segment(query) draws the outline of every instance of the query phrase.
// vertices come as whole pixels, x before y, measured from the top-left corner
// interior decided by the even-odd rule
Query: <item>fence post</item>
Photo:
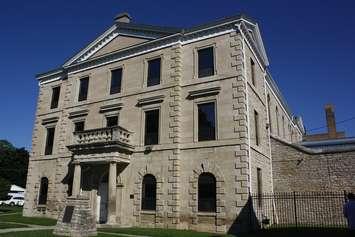
[[[297,208],[296,197],[296,193],[294,190],[293,194],[294,208],[294,213],[295,225],[296,229],[298,227],[297,212]]]

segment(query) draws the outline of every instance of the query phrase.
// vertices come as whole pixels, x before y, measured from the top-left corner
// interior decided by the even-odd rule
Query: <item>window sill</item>
[[[197,215],[200,216],[205,216],[216,217],[217,215],[217,213],[215,212],[198,212]]]
[[[156,212],[155,210],[141,210],[141,214],[148,214],[153,215],[154,214],[155,216]]]

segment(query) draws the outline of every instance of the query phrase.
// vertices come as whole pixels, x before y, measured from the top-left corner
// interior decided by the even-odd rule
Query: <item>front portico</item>
[[[122,198],[122,184],[117,182],[118,176],[127,166],[130,162],[130,157],[134,148],[130,143],[131,132],[119,126],[113,127],[87,130],[74,133],[74,144],[67,147],[73,152],[72,164],[74,167],[74,171],[72,189],[72,197],[85,196],[89,198],[92,207],[92,211],[96,217],[97,223],[119,224],[121,210],[117,208],[117,204]]]

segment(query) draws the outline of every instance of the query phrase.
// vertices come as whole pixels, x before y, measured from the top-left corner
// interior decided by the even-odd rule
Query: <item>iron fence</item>
[[[289,193],[255,194],[250,195],[250,210],[251,216],[250,218],[251,224],[256,225],[262,228],[275,228],[296,227],[333,228],[341,228],[347,226],[347,221],[343,214],[343,206],[346,201],[346,192],[291,192]]]

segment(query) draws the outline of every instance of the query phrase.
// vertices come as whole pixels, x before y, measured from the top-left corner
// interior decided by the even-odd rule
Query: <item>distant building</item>
[[[325,112],[327,127],[327,133],[313,134],[305,135],[303,138],[304,141],[318,141],[336,139],[345,138],[345,132],[338,132],[336,128],[336,121],[335,116],[334,109],[333,105],[329,104],[328,103],[325,107]]]
[[[19,197],[24,197],[25,193],[25,189],[19,186],[15,185],[11,185],[10,190],[8,193],[8,196]]]

